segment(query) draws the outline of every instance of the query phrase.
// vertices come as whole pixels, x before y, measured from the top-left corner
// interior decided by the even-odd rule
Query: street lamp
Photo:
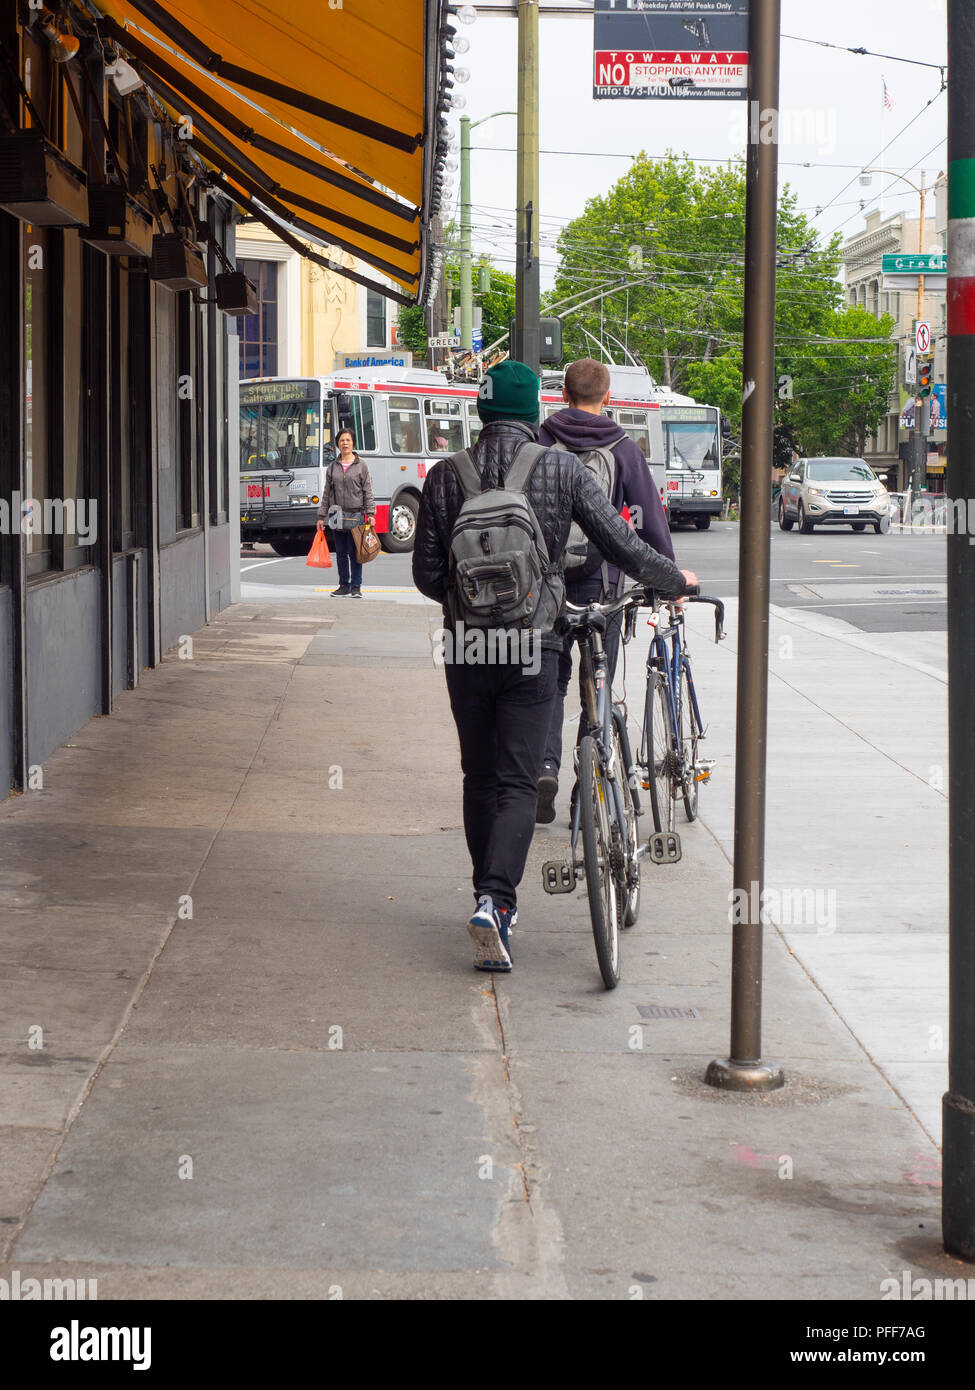
[[[930,410],[930,399],[915,395],[915,406],[910,444],[910,495],[907,516],[912,514],[914,499],[923,491],[926,480],[926,439],[929,432]],[[896,178],[904,182],[918,194],[920,199],[920,209],[918,233],[918,255],[924,255],[925,203],[927,194],[937,189],[947,179],[943,172],[938,175],[933,185],[926,187],[922,170],[920,187],[902,174],[882,168],[865,168],[860,175],[861,183],[874,173]],[[924,318],[924,294],[925,276],[919,271],[916,319],[920,323]]]
[[[470,133],[473,128],[499,116],[517,115],[512,111],[499,111],[472,122],[469,116],[460,117],[460,198],[461,206],[460,229],[460,275],[461,319],[460,348],[471,352],[473,347],[472,332],[473,321],[472,304],[473,287],[472,281],[471,219],[470,154]]]
[[[925,187],[923,170],[920,187],[904,175],[882,168],[871,167],[862,169],[860,177],[861,184],[869,180],[868,176],[875,173],[899,179],[907,184],[920,196],[920,210],[918,240],[918,254],[924,254],[925,199],[927,194],[936,190],[946,179],[945,173],[939,173],[933,185]],[[917,316],[918,320],[923,320],[924,275],[918,274],[918,293]]]

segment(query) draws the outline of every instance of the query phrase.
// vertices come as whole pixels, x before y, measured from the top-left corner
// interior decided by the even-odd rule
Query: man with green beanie
[[[427,476],[422,493],[412,562],[414,582],[421,593],[443,604],[445,629],[454,628],[450,660],[444,660],[448,694],[460,741],[465,835],[472,862],[476,909],[467,926],[475,945],[475,969],[511,970],[510,932],[517,918],[517,895],[535,825],[537,786],[557,685],[558,660],[564,641],[551,625],[531,632],[541,647],[531,664],[500,661],[495,653],[474,660],[447,608],[455,580],[450,541],[465,498],[457,455],[437,461]],[[625,523],[576,455],[563,450],[537,447],[521,456],[532,460],[523,493],[547,549],[549,573],[563,595],[561,561],[572,522],[576,521],[605,557],[631,577],[668,597],[681,595],[697,578],[642,542]],[[479,385],[477,409],[484,427],[469,453],[484,493],[502,487],[522,446],[536,445],[539,410],[539,378],[524,363],[508,360],[491,369]]]

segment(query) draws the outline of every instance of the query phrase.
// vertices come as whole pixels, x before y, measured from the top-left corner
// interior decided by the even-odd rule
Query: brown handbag
[[[351,531],[358,563],[365,564],[375,559],[381,550],[381,544],[371,523],[354,527]]]

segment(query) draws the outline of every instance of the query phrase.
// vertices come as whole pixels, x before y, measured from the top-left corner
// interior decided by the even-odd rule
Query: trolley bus
[[[452,383],[440,372],[414,368],[386,368],[304,378],[257,378],[240,382],[240,482],[242,542],[268,542],[279,555],[301,555],[311,547],[327,465],[335,458],[334,441],[341,427],[352,429],[358,451],[369,465],[374,487],[377,533],[386,551],[407,552],[413,547],[420,497],[427,472],[439,458],[474,444],[480,432],[476,383]],[[657,401],[632,394],[624,382],[612,396],[607,411],[642,448],[665,507],[669,496],[665,483],[664,407]],[[560,385],[544,378],[540,395],[541,419],[565,407]]]
[[[700,530],[709,529],[713,517],[720,516],[722,508],[722,444],[721,415],[717,407],[698,404],[688,397],[660,391],[656,397],[660,402],[666,454],[666,484],[668,517],[672,527],[689,520]]]
[[[641,445],[659,482],[661,496],[671,529],[689,520],[701,531],[709,528],[712,518],[722,513],[722,419],[718,407],[699,404],[693,398],[657,385],[643,367],[609,365],[611,399],[607,412]],[[562,407],[561,392],[564,372],[551,372],[543,375],[543,415]],[[659,448],[648,438],[648,425],[655,420],[652,412],[657,411],[663,439]],[[559,404],[546,408],[544,402],[557,399]],[[545,393],[558,389],[558,397]]]

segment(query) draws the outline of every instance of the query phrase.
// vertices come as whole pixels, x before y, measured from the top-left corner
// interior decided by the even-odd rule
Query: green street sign
[[[947,253],[900,253],[898,254],[885,254],[882,259],[882,274],[889,275],[945,274],[947,270]]]

